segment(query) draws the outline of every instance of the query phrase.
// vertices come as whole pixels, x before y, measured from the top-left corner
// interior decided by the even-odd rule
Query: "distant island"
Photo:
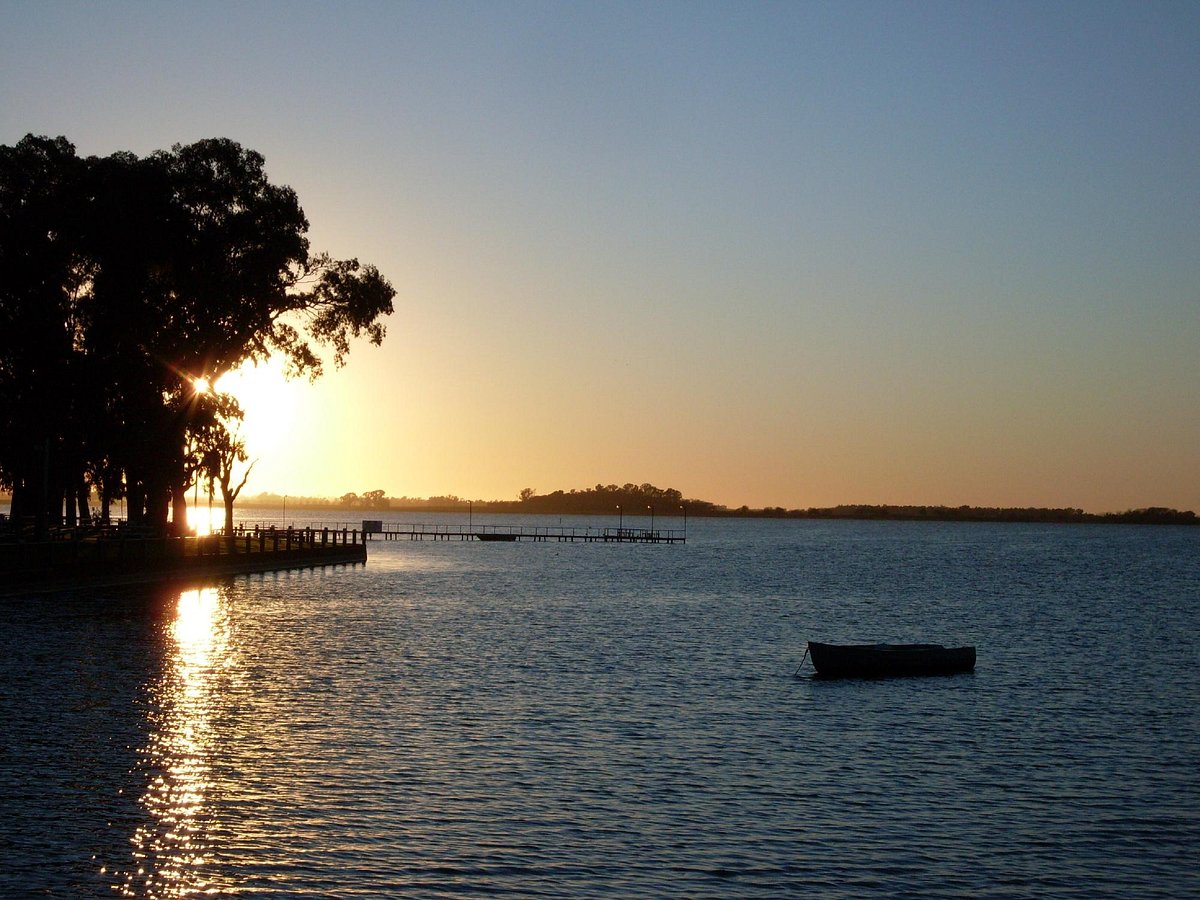
[[[1078,523],[1200,525],[1196,512],[1154,507],[1096,514],[1073,508],[1018,508],[848,504],[824,508],[788,509],[781,507],[752,508],[747,506],[732,508],[704,500],[684,497],[679,490],[628,483],[622,486],[614,484],[540,494],[530,488],[523,489],[516,500],[480,500],[448,495],[425,498],[389,497],[381,490],[346,494],[336,498],[293,497],[267,493],[242,498],[245,505],[267,508],[377,511],[462,512],[555,515],[647,515],[668,516],[851,520]]]

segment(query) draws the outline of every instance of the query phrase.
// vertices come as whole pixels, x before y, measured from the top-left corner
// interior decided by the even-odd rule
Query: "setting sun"
[[[246,449],[251,459],[267,456],[284,456],[291,440],[299,394],[309,385],[302,379],[289,381],[284,375],[282,360],[273,358],[257,365],[248,364],[222,377],[215,386],[217,390],[231,394],[236,398],[244,413],[244,418],[238,429],[246,442]]]
[[[198,377],[192,380],[193,388],[196,394],[203,394],[207,393],[211,390],[212,386],[208,379],[204,377]]]

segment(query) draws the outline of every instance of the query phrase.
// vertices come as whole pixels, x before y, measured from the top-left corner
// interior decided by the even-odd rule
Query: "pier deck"
[[[539,526],[418,524],[402,525],[389,523],[378,529],[365,532],[367,539],[389,541],[402,540],[423,541],[428,540],[518,542],[564,542],[678,544],[686,542],[686,532],[681,529],[640,529],[617,527],[600,528]]]

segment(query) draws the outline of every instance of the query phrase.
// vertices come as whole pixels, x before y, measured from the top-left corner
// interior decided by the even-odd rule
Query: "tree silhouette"
[[[227,536],[232,534],[234,526],[233,522],[234,506],[236,501],[246,484],[257,460],[251,461],[242,474],[241,478],[234,484],[236,466],[248,460],[244,441],[239,434],[223,430],[222,435],[215,446],[209,451],[211,463],[209,470],[210,486],[214,479],[220,487],[224,509],[224,532]]]
[[[40,533],[47,527],[47,496],[57,496],[60,513],[68,485],[75,487],[72,467],[83,453],[78,420],[89,368],[76,352],[81,324],[79,295],[81,275],[87,268],[78,263],[75,248],[79,225],[77,183],[82,164],[67,140],[29,137],[13,147],[0,147],[0,436],[0,483],[13,491],[12,511],[15,518],[34,518]]]
[[[170,507],[177,531],[186,523],[186,492],[198,468],[189,451],[189,436],[214,426],[193,385],[198,378],[210,383],[244,362],[282,354],[290,373],[318,377],[324,369],[322,349],[330,352],[334,366],[344,365],[352,339],[363,337],[378,345],[386,333],[380,318],[392,313],[393,288],[374,267],[310,252],[307,220],[292,189],[269,182],[261,155],[225,138],[204,140],[140,158],[128,152],[80,160],[67,140],[28,136],[14,147],[0,147],[0,399],[0,485],[13,489],[13,517],[35,515],[40,524],[60,517],[65,498],[83,505],[92,485],[100,490],[103,504],[124,493],[131,520],[165,528]]]

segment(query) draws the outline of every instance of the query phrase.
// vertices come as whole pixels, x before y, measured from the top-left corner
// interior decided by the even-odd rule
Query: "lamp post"
[[[648,505],[647,507],[650,511],[650,533],[652,537],[654,530],[654,509],[652,505]]]
[[[687,528],[687,518],[686,505],[680,505],[680,510],[682,511],[683,519],[683,523],[684,539],[686,542]]]
[[[623,528],[623,514],[622,507],[619,503],[616,507],[618,511],[619,518],[619,522],[618,535]]]
[[[469,506],[469,530],[473,529],[473,501],[469,500],[468,502]]]

